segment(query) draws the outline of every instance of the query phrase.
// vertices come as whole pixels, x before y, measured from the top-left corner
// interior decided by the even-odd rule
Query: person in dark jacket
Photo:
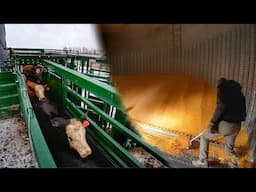
[[[6,37],[5,24],[0,24],[0,71],[3,70],[4,70],[5,65],[5,61],[7,60],[6,41]]]
[[[217,103],[215,111],[207,129],[203,133],[200,138],[200,150],[199,159],[192,161],[192,164],[197,167],[208,167],[208,158],[209,140],[219,136],[224,136],[225,142],[225,149],[227,154],[231,160],[230,162],[230,166],[235,167],[237,166],[237,158],[234,149],[234,144],[237,136],[241,128],[241,122],[245,120],[246,114],[246,110],[245,97],[242,92],[241,85],[237,82],[233,80],[228,80],[224,78],[219,78],[217,85]]]

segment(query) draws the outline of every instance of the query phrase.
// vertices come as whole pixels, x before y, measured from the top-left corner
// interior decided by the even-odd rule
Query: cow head
[[[38,78],[37,82],[38,81],[37,83],[41,83],[42,81],[43,66],[39,64],[33,67],[33,71],[36,76]]]
[[[41,85],[36,85],[34,88],[35,94],[39,100],[40,101],[42,101],[45,97],[45,90],[43,86]]]
[[[69,142],[70,147],[76,150],[79,154],[81,158],[85,158],[92,153],[92,151],[86,140],[86,132],[85,127],[89,125],[88,121],[86,124],[84,120],[83,123],[79,120],[72,118],[74,119],[65,119],[60,117],[56,117],[56,118],[51,119],[52,126],[55,127],[65,127],[66,134]]]

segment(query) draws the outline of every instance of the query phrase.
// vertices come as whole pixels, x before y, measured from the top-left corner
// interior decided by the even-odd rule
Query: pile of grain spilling
[[[154,75],[156,74],[149,75],[141,74],[139,75],[131,75],[113,76],[114,85],[119,93],[125,108],[129,109],[128,114],[135,129],[147,143],[157,147],[161,150],[168,153],[177,155],[184,150],[188,150],[188,144],[190,139],[200,133],[207,127],[215,109],[216,103],[216,88],[210,86],[206,83],[188,76]],[[242,159],[249,151],[247,143],[248,139],[244,128],[242,128],[238,136],[236,143],[236,149]],[[217,158],[221,160],[226,158],[224,147],[219,147],[211,146],[209,154],[210,158]],[[161,130],[163,133],[143,128],[142,124],[149,125],[155,129]],[[177,133],[177,136],[170,136],[169,133]],[[223,143],[223,137],[217,141]],[[198,152],[193,154],[197,156]]]

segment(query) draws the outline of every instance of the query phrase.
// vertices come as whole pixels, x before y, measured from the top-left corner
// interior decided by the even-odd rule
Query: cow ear
[[[88,111],[86,111],[83,116],[80,117],[80,120],[83,124],[83,121],[87,119],[88,113]]]
[[[69,119],[65,119],[63,124],[64,126],[65,127],[71,123],[71,120]]]
[[[84,127],[85,128],[89,126],[90,125],[89,121],[85,120],[82,122],[82,124]]]

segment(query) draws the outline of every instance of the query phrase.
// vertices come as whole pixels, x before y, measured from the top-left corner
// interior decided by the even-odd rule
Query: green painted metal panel
[[[4,96],[13,95],[16,93],[17,93],[17,89],[15,88],[11,88],[4,90],[0,91],[0,95]]]
[[[10,87],[15,87],[16,89],[16,84],[14,83],[7,83],[5,84],[0,84],[0,91],[5,90],[3,89],[8,89]]]
[[[91,74],[87,74],[87,76],[101,79],[109,80],[110,78],[111,77],[97,75]]]
[[[10,72],[0,72],[0,85],[11,83],[14,83],[15,81],[15,74]]]
[[[6,118],[11,117],[19,113],[19,102],[18,98],[17,89],[15,82],[15,76],[13,73],[9,72],[0,72],[0,118]]]
[[[15,53],[15,50],[20,51],[25,51],[29,52],[34,51],[44,51],[44,49],[40,48],[12,48],[12,49]]]
[[[104,119],[110,123],[119,131],[123,134],[132,139],[136,142],[140,144],[143,148],[151,154],[153,155],[164,164],[169,167],[169,163],[167,162],[165,157],[160,151],[146,143],[136,134],[132,131],[127,128],[122,124],[116,120],[108,116],[108,115],[95,105],[81,96],[71,89],[67,87],[67,91],[71,93],[79,99],[88,105],[93,111],[99,115]]]
[[[104,58],[98,58],[97,57],[96,62],[102,64],[106,64],[106,59]]]
[[[18,104],[19,102],[18,98],[18,94],[11,94],[4,96],[0,96],[0,107],[14,105],[14,104]]]
[[[48,73],[48,74],[44,76],[48,76],[45,78],[45,82],[47,82],[51,90],[49,92],[49,97],[59,105],[63,105],[64,104],[63,95],[64,90],[63,87],[62,83],[62,79],[52,74]]]
[[[92,71],[96,71],[106,73],[110,73],[110,71],[104,70],[102,69],[93,68],[89,69]]]
[[[122,111],[124,111],[123,107],[120,101],[117,93],[113,87],[104,83],[97,81],[78,72],[71,69],[66,68],[60,65],[50,61],[46,60],[42,60],[44,66],[45,66],[52,70],[56,73],[68,79],[69,79],[81,88],[85,88],[86,89],[90,92],[96,95],[109,104],[114,106],[118,109]]]
[[[15,105],[0,107],[0,119],[3,119],[15,116],[15,115],[19,114],[20,110],[20,108],[19,104],[15,104]]]
[[[125,149],[119,144],[109,135],[101,128],[91,119],[88,117],[87,119],[91,124],[90,128],[87,129],[87,133],[91,135],[94,140],[96,140],[99,145],[117,161],[123,167],[138,167],[142,168],[145,166],[141,163],[135,158]],[[69,99],[66,99],[67,101],[69,112],[73,115],[77,117],[81,117],[84,113],[76,107]]]
[[[61,59],[69,57],[65,55],[36,55],[24,54],[22,55],[17,55],[16,54],[15,59],[25,60],[23,59],[29,59],[27,60],[32,59],[40,59],[38,58],[48,59],[52,58],[53,59]]]

